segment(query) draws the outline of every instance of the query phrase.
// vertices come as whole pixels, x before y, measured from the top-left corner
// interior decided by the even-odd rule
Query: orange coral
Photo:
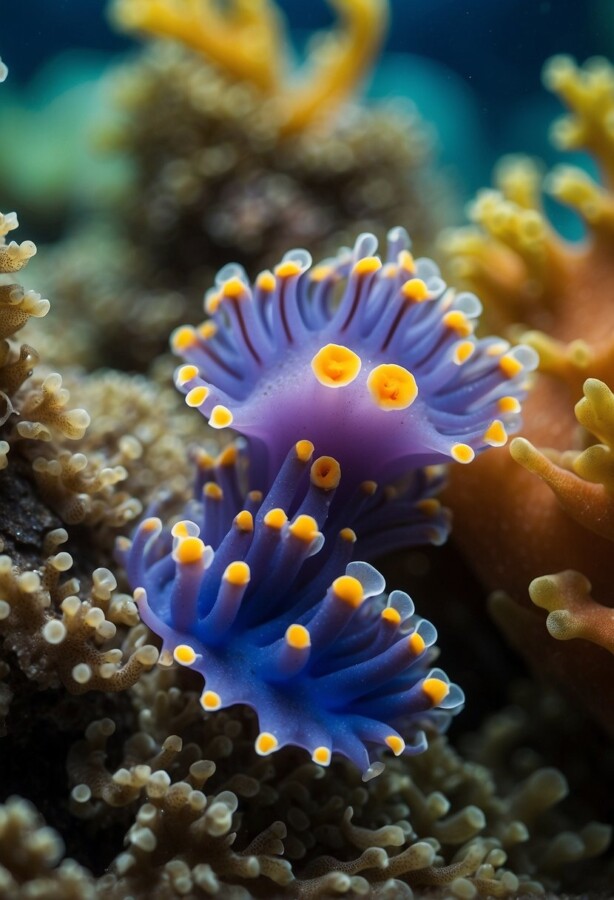
[[[498,189],[480,193],[470,212],[477,227],[451,233],[447,241],[453,268],[483,298],[490,325],[532,345],[540,354],[540,374],[524,408],[523,437],[479,460],[459,479],[454,472],[448,500],[464,524],[456,539],[488,587],[504,589],[493,598],[492,611],[514,644],[544,669],[565,680],[609,727],[614,728],[612,663],[613,619],[611,586],[614,574],[614,465],[614,398],[608,386],[614,386],[614,157],[614,67],[598,58],[578,67],[567,57],[556,57],[545,67],[544,82],[569,106],[570,114],[555,124],[552,137],[561,149],[588,149],[601,169],[602,185],[574,166],[559,166],[544,179],[543,186],[557,200],[571,206],[584,222],[587,237],[577,244],[564,241],[547,219],[540,204],[541,177],[536,163],[515,157],[504,161],[497,172]],[[550,612],[547,625],[554,638],[583,638],[564,645],[544,640],[544,619],[530,601]],[[476,518],[476,496],[485,499]],[[593,600],[586,576],[593,582]]]
[[[279,13],[271,0],[234,0],[223,13],[213,0],[115,0],[111,13],[119,27],[177,40],[201,54],[231,78],[251,85],[270,101],[270,111],[281,132],[288,134],[304,130],[331,112],[353,92],[378,51],[388,19],[387,0],[330,0],[341,21],[341,28],[316,43],[304,66],[304,74],[297,79],[288,75],[284,64],[289,53],[289,42],[284,35]]]

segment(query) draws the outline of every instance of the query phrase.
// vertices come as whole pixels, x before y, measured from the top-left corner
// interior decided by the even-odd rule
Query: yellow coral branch
[[[273,92],[278,84],[281,40],[279,16],[274,6],[267,0],[236,0],[223,15],[214,0],[116,0],[110,11],[117,26],[129,31],[137,30],[156,36],[175,39],[204,55],[234,78],[250,82],[264,92]]]
[[[614,610],[597,603],[590,595],[591,583],[581,574],[570,569],[558,574],[540,577],[532,581],[529,587],[529,593],[533,603],[549,612],[546,623],[549,632],[556,640],[585,639],[602,647],[614,654]]]
[[[590,60],[582,67],[578,67],[569,56],[556,56],[547,63],[544,69],[543,79],[546,86],[560,97],[570,109],[570,114],[559,119],[553,126],[552,135],[554,142],[563,150],[587,149],[598,158],[609,186],[614,186],[614,139],[611,123],[614,112],[614,69],[605,59],[597,58]]]
[[[600,235],[610,240],[614,237],[614,198],[609,190],[604,189],[599,185],[584,171],[574,166],[566,165],[560,165],[553,170],[545,181],[545,188],[556,200],[571,207],[584,219],[586,223],[596,235]],[[614,152],[614,145],[611,152]]]
[[[510,445],[510,452],[515,461],[543,480],[551,489],[567,513],[583,526],[614,541],[614,498],[602,483],[592,484],[562,466],[568,459],[551,451],[552,458],[537,449],[526,438],[515,438]]]
[[[578,421],[583,426],[611,449],[614,449],[614,395],[607,385],[594,378],[589,378],[584,385],[584,397],[575,405],[575,414]]]
[[[287,133],[302,130],[327,113],[356,89],[356,85],[369,69],[381,43],[388,22],[388,11],[387,0],[330,0],[340,17],[342,23],[338,33],[328,37],[307,62],[308,72],[302,86],[282,92],[279,101],[283,131]]]
[[[200,53],[233,78],[250,83],[272,100],[271,115],[277,119],[281,133],[288,134],[304,130],[327,115],[350,94],[370,67],[381,43],[388,19],[388,0],[329,0],[340,18],[340,25],[336,31],[319,40],[304,65],[304,72],[289,85],[289,78],[282,70],[285,57],[289,55],[287,40],[282,32],[278,11],[271,0],[236,0],[222,13],[214,0],[114,0],[111,16],[120,28],[178,40]]]
[[[594,360],[594,355],[589,345],[580,339],[566,343],[556,340],[545,333],[536,330],[521,333],[520,340],[535,349],[539,356],[539,371],[545,373],[556,376],[567,382],[572,389],[578,387],[578,382],[585,378],[588,368]]]

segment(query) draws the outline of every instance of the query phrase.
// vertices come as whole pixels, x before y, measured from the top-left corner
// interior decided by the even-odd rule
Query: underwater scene
[[[339,897],[381,900],[613,900],[614,891],[614,0],[24,0],[0,5],[0,900],[328,900]]]

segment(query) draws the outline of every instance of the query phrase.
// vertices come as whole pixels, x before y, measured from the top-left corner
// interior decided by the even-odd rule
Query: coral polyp
[[[396,589],[386,597],[384,576],[366,562],[351,562],[357,535],[348,525],[333,535],[325,523],[340,473],[337,461],[325,456],[312,461],[313,445],[303,439],[292,448],[266,496],[253,491],[238,497],[232,470],[236,450],[230,446],[201,489],[202,502],[194,502],[186,511],[192,516],[167,527],[153,515],[142,521],[131,542],[120,541],[119,548],[143,620],[163,640],[161,663],[186,665],[205,676],[202,706],[208,712],[242,702],[257,710],[260,730],[255,751],[264,756],[289,743],[308,749],[314,761],[327,766],[335,751],[349,758],[369,777],[382,771],[377,750],[389,748],[396,754],[421,751],[426,745],[425,729],[443,728],[462,704],[463,694],[439,669],[432,669],[436,631],[430,623],[416,616],[409,595]],[[309,468],[310,474],[308,490],[301,487]],[[349,525],[353,524],[351,509],[347,510]],[[225,520],[232,510],[233,516],[227,528]]]
[[[313,267],[307,251],[290,251],[273,271],[262,272],[251,287],[243,268],[232,264],[221,270],[204,303],[210,318],[197,328],[182,327],[173,334],[172,347],[188,364],[179,368],[175,379],[189,406],[198,407],[215,429],[230,426],[252,441],[270,480],[293,443],[304,438],[313,441],[319,451],[341,460],[347,490],[365,479],[390,479],[409,469],[455,460],[466,464],[488,446],[502,446],[519,424],[520,402],[538,358],[534,350],[492,337],[476,339],[473,333],[482,306],[472,293],[456,293],[445,285],[433,260],[412,258],[406,231],[397,227],[389,233],[386,262],[376,255],[377,241],[371,233],[359,236],[353,249]]]

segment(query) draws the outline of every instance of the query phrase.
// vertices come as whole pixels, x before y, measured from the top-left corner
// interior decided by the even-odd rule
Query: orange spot
[[[357,539],[356,533],[350,528],[346,527],[340,531],[339,535],[343,540],[348,541],[352,543],[355,543]]]
[[[182,352],[194,346],[198,343],[197,337],[194,329],[188,326],[181,326],[180,328],[176,329],[171,338],[172,349],[176,352]]]
[[[415,632],[408,638],[408,644],[410,649],[412,653],[416,655],[420,655],[425,650],[426,646],[425,642],[421,635],[417,632]]]
[[[198,327],[198,333],[202,339],[206,341],[212,339],[216,334],[218,329],[215,323],[210,321],[206,321]]]
[[[263,732],[256,738],[255,746],[256,752],[260,755],[268,755],[277,749],[278,745],[278,741],[273,734],[267,732]]]
[[[202,449],[198,448],[195,453],[195,460],[200,469],[209,469],[213,467],[215,463],[214,458],[208,453]]]
[[[211,412],[209,423],[212,428],[221,429],[231,425],[233,421],[233,415],[229,409],[222,405],[216,405]]]
[[[373,257],[365,257],[357,261],[353,269],[354,274],[359,275],[364,275],[373,273],[379,270],[382,266],[380,258],[371,256]]]
[[[305,463],[311,459],[314,451],[314,446],[309,440],[300,440],[295,445],[295,450],[298,460]]]
[[[394,364],[382,364],[372,370],[367,381],[367,385],[373,400],[380,409],[387,411],[406,409],[413,403],[418,394],[418,388],[414,376],[404,367]]]
[[[238,298],[246,294],[246,285],[237,277],[233,277],[224,282],[222,289],[223,296],[230,298]]]
[[[416,508],[428,516],[431,517],[435,516],[441,509],[441,502],[434,498],[429,498],[419,501],[415,504]]]
[[[513,378],[520,373],[523,369],[522,363],[517,360],[512,354],[504,354],[499,360],[499,365],[504,374],[509,378]]]
[[[258,275],[256,282],[256,286],[263,291],[268,292],[274,292],[276,285],[276,280],[272,272],[265,270]]]
[[[461,365],[467,361],[473,354],[476,346],[470,341],[462,341],[454,347],[453,360],[457,365]]]
[[[148,532],[152,532],[156,530],[161,527],[161,520],[156,517],[151,517],[146,519],[141,523],[140,528],[143,531]]]
[[[275,508],[266,513],[264,517],[264,524],[267,526],[276,530],[281,530],[287,521],[287,516],[284,510],[280,508]]]
[[[436,678],[427,678],[423,683],[422,688],[424,692],[432,702],[433,706],[438,706],[449,693],[450,687],[447,683],[440,679]]]
[[[413,273],[415,270],[415,261],[413,256],[408,250],[403,250],[399,252],[397,259],[399,266],[408,272]]]
[[[400,756],[403,752],[405,748],[405,742],[401,738],[396,735],[390,735],[385,738],[385,742],[387,746],[391,749],[395,756]]]
[[[275,274],[281,278],[286,278],[299,275],[301,272],[301,268],[299,264],[294,261],[289,260],[281,263],[275,267]]]
[[[194,408],[200,407],[206,400],[209,394],[209,389],[205,386],[199,386],[190,390],[186,396],[185,401],[188,406]]]
[[[185,521],[181,521],[176,523],[173,527],[171,531],[172,536],[176,538],[186,538],[192,536],[189,530]]]
[[[216,483],[211,481],[206,483],[203,487],[203,495],[208,498],[219,501],[223,499],[223,489]]]
[[[472,333],[473,327],[471,323],[463,312],[459,310],[453,310],[448,312],[444,315],[442,320],[444,325],[452,330],[461,337],[467,337]]]
[[[312,542],[317,536],[319,532],[316,520],[312,517],[308,515],[299,515],[290,526],[290,531],[293,536],[306,543]]]
[[[472,462],[475,457],[475,452],[469,445],[462,443],[456,443],[451,448],[450,453],[453,459],[457,462],[464,464]]]
[[[326,456],[321,456],[313,464],[311,468],[310,475],[311,482],[317,487],[326,490],[336,489],[340,481],[341,471],[338,461],[332,457]]]
[[[292,624],[287,630],[285,634],[286,640],[289,646],[295,649],[302,650],[309,648],[311,644],[309,631],[303,626],[299,624]]]
[[[424,281],[417,278],[413,278],[403,283],[401,290],[402,295],[408,300],[415,302],[422,302],[429,299],[429,291]]]
[[[512,396],[506,396],[498,399],[498,408],[501,413],[519,413],[521,410],[521,405],[518,399]]]
[[[315,282],[319,282],[323,281],[334,273],[335,269],[331,266],[324,265],[320,265],[313,268],[310,273],[310,277],[311,281]]]
[[[333,581],[332,588],[336,597],[354,608],[359,607],[363,601],[364,597],[364,591],[360,582],[352,576],[345,575],[339,577]]]
[[[221,708],[222,703],[220,695],[216,691],[206,690],[201,696],[201,704],[206,711],[214,711]]]
[[[234,520],[237,527],[240,531],[247,532],[253,531],[254,526],[252,514],[248,510],[243,510],[238,513]]]
[[[175,551],[175,558],[178,563],[183,564],[192,564],[198,562],[203,558],[205,550],[205,546],[202,540],[196,537],[188,537],[181,539]]]
[[[176,382],[177,386],[183,386],[198,376],[199,372],[197,367],[193,365],[184,365],[177,371]]]
[[[331,752],[329,748],[323,746],[315,749],[312,755],[312,760],[318,764],[324,766],[329,766],[331,759]]]
[[[355,380],[360,371],[362,363],[358,355],[345,346],[331,343],[321,348],[311,361],[311,368],[317,380],[324,386],[337,388],[346,386]]]
[[[494,420],[492,422],[484,434],[484,441],[490,445],[496,447],[503,446],[507,441],[507,434],[505,428],[500,420]]]
[[[392,607],[386,607],[381,613],[381,618],[388,623],[392,625],[396,626],[400,625],[401,621],[401,617],[399,611]]]
[[[218,463],[222,466],[231,466],[236,463],[238,456],[238,451],[235,445],[231,444],[224,449],[218,456]]]
[[[186,644],[176,646],[173,653],[174,660],[180,664],[189,666],[193,664],[196,659],[196,654],[192,647]]]
[[[376,492],[378,487],[377,482],[373,481],[365,481],[360,484],[360,489],[365,495],[372,496]]]
[[[205,304],[205,311],[210,315],[214,315],[218,311],[222,298],[221,294],[218,292],[212,292],[206,297]]]
[[[223,576],[224,580],[233,585],[242,587],[248,584],[250,579],[250,568],[244,561],[236,561],[229,564],[226,569]]]

